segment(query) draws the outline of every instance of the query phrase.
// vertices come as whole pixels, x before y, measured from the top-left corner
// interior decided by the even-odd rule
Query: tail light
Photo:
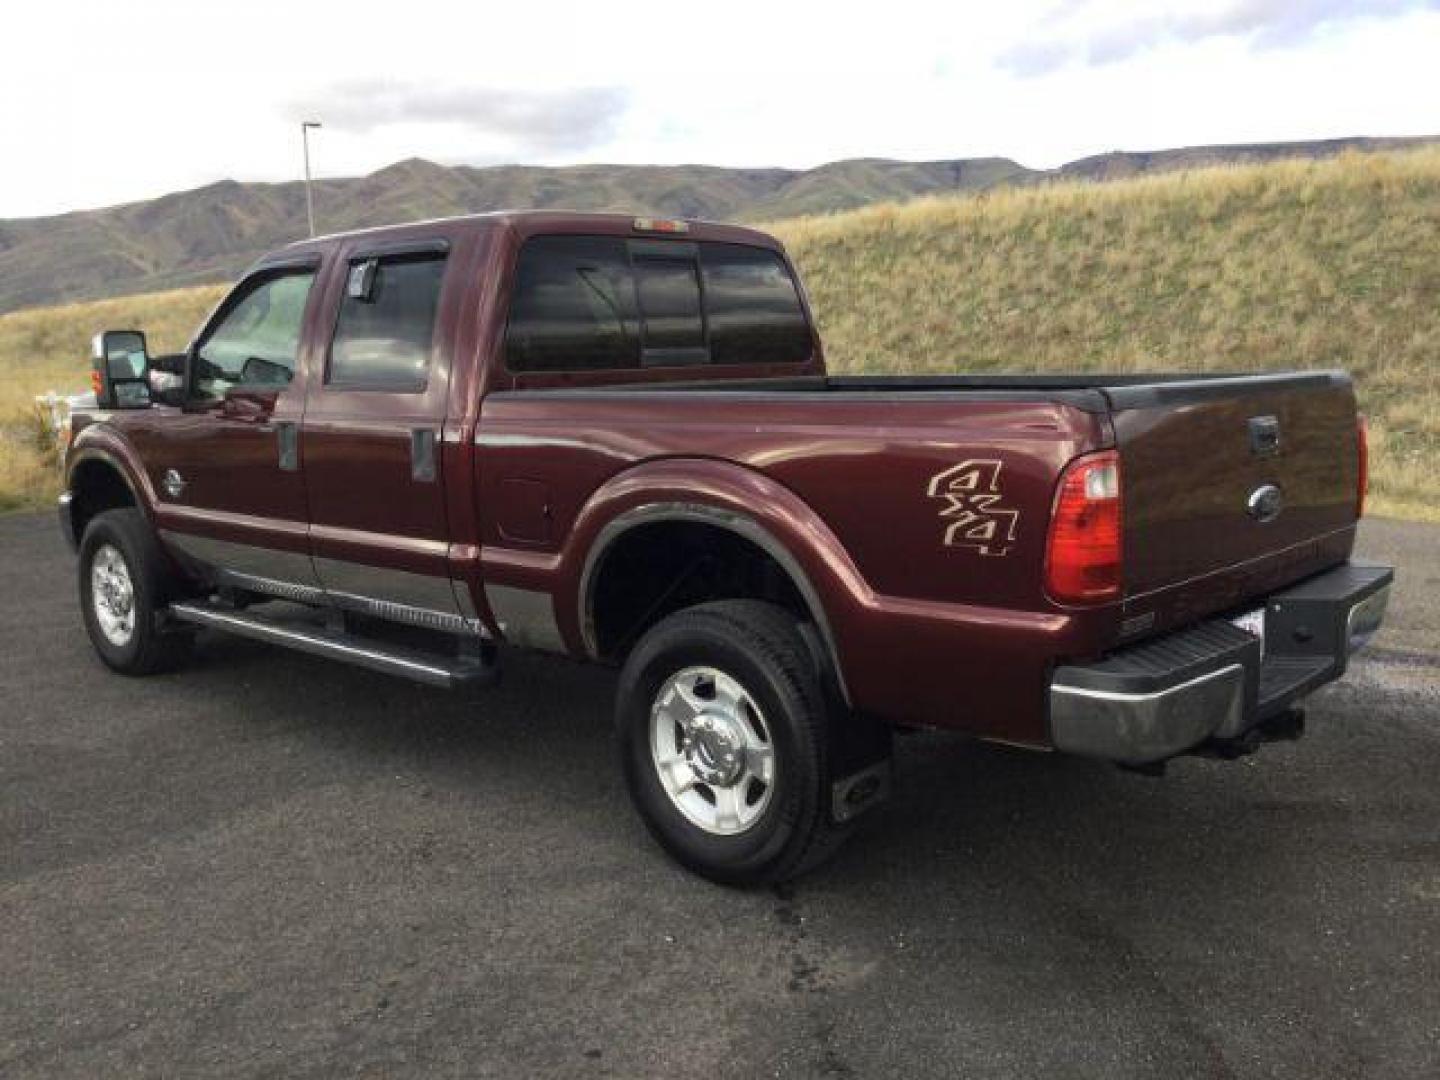
[[[1058,486],[1051,518],[1046,557],[1046,587],[1051,598],[1065,603],[1094,603],[1117,598],[1121,591],[1122,549],[1122,500],[1119,456],[1115,451],[1105,451],[1077,458],[1065,470]]]
[[[1360,413],[1357,417],[1357,438],[1358,472],[1356,510],[1357,519],[1364,516],[1366,498],[1368,489],[1369,462],[1368,425],[1364,415]]]

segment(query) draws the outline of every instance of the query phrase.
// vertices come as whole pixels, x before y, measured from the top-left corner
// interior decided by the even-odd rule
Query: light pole
[[[319,121],[301,121],[302,142],[304,157],[306,203],[309,234],[312,238],[315,234],[315,224],[312,189],[312,180],[308,144],[308,133],[310,129],[318,129],[323,126]]]

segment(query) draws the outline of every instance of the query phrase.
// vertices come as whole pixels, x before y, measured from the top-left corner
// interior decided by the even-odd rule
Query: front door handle
[[[1278,417],[1271,415],[1250,417],[1248,424],[1251,452],[1257,456],[1268,456],[1278,453],[1281,443],[1281,431]]]
[[[274,425],[276,433],[279,467],[282,471],[298,471],[298,423],[294,421],[277,421]]]
[[[417,482],[429,483],[436,481],[435,433],[433,429],[425,428],[414,428],[411,432],[412,479]]]
[[[177,469],[171,468],[165,472],[162,481],[162,486],[166,494],[173,500],[180,500],[187,483]]]

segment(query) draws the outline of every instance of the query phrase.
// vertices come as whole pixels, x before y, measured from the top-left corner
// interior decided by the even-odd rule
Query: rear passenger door
[[[342,282],[323,370],[308,394],[302,445],[309,502],[311,550],[321,585],[343,606],[420,624],[450,628],[461,616],[448,570],[449,539],[439,445],[445,419],[451,365],[445,337],[438,329],[448,290],[455,293],[463,284],[446,273],[450,250],[442,240],[374,247],[353,241],[343,253]]]

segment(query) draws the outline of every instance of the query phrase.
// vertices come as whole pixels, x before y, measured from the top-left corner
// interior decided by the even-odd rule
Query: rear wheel
[[[840,846],[849,828],[832,822],[828,802],[831,780],[831,714],[812,653],[794,616],[778,606],[749,600],[715,602],[684,610],[659,622],[637,644],[622,670],[617,706],[621,761],[631,797],[650,832],[671,855],[688,868],[722,883],[747,884],[785,880],[814,866]]]
[[[88,635],[100,659],[113,670],[128,675],[145,675],[174,667],[188,656],[194,637],[186,632],[165,630],[161,615],[177,584],[168,569],[154,537],[142,514],[136,509],[116,509],[97,515],[87,526],[80,548],[78,583],[83,616]]]

